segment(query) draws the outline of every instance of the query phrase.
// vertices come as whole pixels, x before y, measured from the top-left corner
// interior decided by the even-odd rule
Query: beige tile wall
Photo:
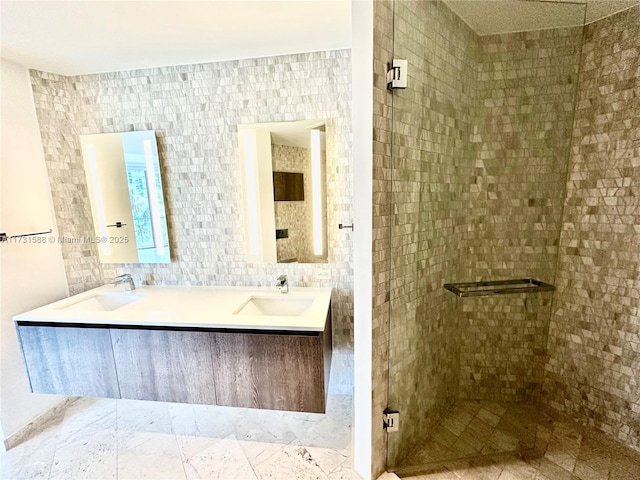
[[[552,292],[545,292],[497,296],[460,298],[457,302],[460,327],[460,383],[459,398],[478,400],[535,403],[540,397],[544,368],[549,320],[551,311]]]
[[[338,349],[351,350],[353,334],[353,279],[350,231],[337,230],[338,223],[351,223],[351,70],[349,49],[263,58],[68,77],[36,71],[32,71],[32,84],[60,234],[66,237],[83,237],[92,234],[93,228],[78,136],[87,134],[156,129],[173,261],[165,265],[100,265],[94,244],[63,244],[63,254],[71,293],[77,293],[101,285],[117,274],[130,271],[138,284],[239,285],[272,285],[276,276],[283,273],[289,276],[291,286],[333,286],[334,341]],[[246,263],[243,244],[241,181],[237,143],[237,124],[327,118],[327,177],[329,266],[332,280],[314,280],[315,271],[326,266],[313,264],[289,264],[267,265]],[[346,392],[351,390],[350,373],[343,373],[338,390]]]
[[[478,64],[476,111],[470,141],[475,148],[474,163],[469,181],[469,202],[461,261],[465,280],[470,281],[528,278],[554,283],[558,243],[563,203],[582,35],[582,27],[479,36],[480,53]],[[458,301],[462,331],[460,389],[460,397],[509,401],[534,401],[540,396],[552,294],[516,295],[462,299]]]
[[[549,354],[544,385],[546,402],[551,406],[603,430],[636,450],[640,450],[640,6],[589,25],[586,29],[567,186],[567,194],[560,245],[560,256],[550,329]]]
[[[409,59],[409,89],[394,92],[392,267],[391,302],[391,384],[389,406],[402,412],[402,431],[389,436],[389,465],[403,464],[403,455],[424,436],[459,397],[511,401],[532,400],[540,394],[551,294],[489,298],[459,299],[441,288],[447,282],[529,277],[553,282],[564,184],[577,72],[581,29],[568,29],[479,37],[441,2],[395,2],[394,57]]]
[[[588,26],[582,61],[582,75],[578,78],[583,29],[578,28],[478,37],[477,77],[462,90],[453,89],[463,76],[452,77],[447,68],[466,58],[440,2],[395,2],[395,33],[391,28],[388,9],[377,24],[396,37],[393,53],[389,47],[375,51],[379,65],[391,58],[408,58],[411,69],[409,90],[395,93],[393,172],[385,172],[389,183],[393,174],[393,218],[390,406],[402,410],[404,433],[390,436],[390,467],[399,459],[406,446],[425,438],[416,424],[427,424],[435,399],[447,388],[434,388],[420,396],[423,385],[435,386],[429,368],[448,373],[455,361],[432,326],[441,326],[460,341],[460,397],[501,400],[534,401],[539,397],[549,342],[550,356],[546,369],[545,391],[547,402],[553,407],[579,416],[637,449],[640,442],[640,405],[638,303],[640,257],[633,252],[640,234],[636,187],[640,154],[638,145],[639,7]],[[441,281],[531,277],[554,283],[558,261],[557,293],[457,300],[453,308],[435,294]],[[456,172],[448,177],[439,162],[445,153],[429,128],[429,115],[437,111],[436,132],[455,138],[460,122],[447,123],[447,104],[427,99],[431,86],[442,100],[449,91],[475,94],[471,135],[457,139],[471,146],[446,149],[457,161],[444,162]],[[456,258],[450,259],[447,246],[437,244],[438,238],[462,242]],[[460,176],[467,182],[457,204],[455,195]],[[376,98],[376,109],[388,106],[389,98]],[[573,119],[578,82],[580,91],[577,117]],[[444,62],[436,53],[442,46],[449,52]],[[388,123],[379,123],[375,134],[388,130]],[[435,248],[421,257],[422,244]],[[390,195],[382,184],[377,191]],[[376,373],[387,373],[385,364]],[[449,322],[437,323],[441,315]]]

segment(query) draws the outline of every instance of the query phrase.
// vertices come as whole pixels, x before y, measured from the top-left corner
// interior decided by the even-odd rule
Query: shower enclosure
[[[393,1],[393,58],[408,60],[408,88],[392,91],[391,201],[389,307],[389,363],[388,410],[400,412],[400,431],[387,433],[387,469],[399,471],[469,457],[531,451],[535,445],[554,292],[536,285],[555,284],[557,268],[585,20],[585,4],[526,1]],[[511,280],[532,279],[505,286],[485,283]],[[442,285],[461,282],[465,284],[445,290]]]

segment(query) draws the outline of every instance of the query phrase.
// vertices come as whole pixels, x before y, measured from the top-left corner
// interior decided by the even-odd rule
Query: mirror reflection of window
[[[154,130],[107,134],[81,135],[81,141],[96,235],[110,240],[101,242],[98,251],[102,263],[170,263],[170,254],[165,205],[164,205],[158,152]]]
[[[144,263],[164,263],[169,261],[168,234],[166,223],[166,214],[163,200],[157,148],[154,131],[145,131],[141,132],[127,132],[122,134],[122,138],[128,186],[136,240],[139,262]]]

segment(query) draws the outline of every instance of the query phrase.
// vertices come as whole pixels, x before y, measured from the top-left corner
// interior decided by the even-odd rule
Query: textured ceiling
[[[590,23],[636,5],[640,5],[640,0],[589,0],[587,5],[586,24]]]
[[[640,4],[640,0],[557,0],[553,1],[537,0],[445,0],[448,6],[468,24],[477,33],[481,35],[545,29],[581,25],[595,21],[635,5]]]
[[[56,1],[1,0],[0,5],[0,53],[2,57],[31,68],[68,75],[114,71],[257,57],[345,48],[351,47],[351,0],[237,0],[229,1],[215,0],[193,1],[188,0],[148,1],[123,0],[95,1],[88,0]]]

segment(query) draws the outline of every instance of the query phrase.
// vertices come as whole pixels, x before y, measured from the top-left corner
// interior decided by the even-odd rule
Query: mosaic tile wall
[[[640,6],[586,26],[579,89],[560,246],[560,256],[550,329],[549,354],[544,385],[546,402],[552,407],[603,430],[632,448],[640,451],[640,49]]]
[[[272,144],[272,157],[273,171],[303,173],[304,201],[278,201],[274,204],[276,229],[288,229],[288,238],[276,239],[277,257],[280,260],[296,258],[299,263],[313,262],[313,246],[311,233],[313,230],[311,196],[311,150],[304,148]]]
[[[460,381],[459,398],[466,399],[534,403],[540,398],[545,363],[548,328],[551,310],[552,292],[488,297],[470,297],[457,299],[458,317],[460,324]]]
[[[467,182],[472,153],[468,139],[472,133],[476,88],[476,68],[479,52],[475,33],[441,1],[395,2],[394,57],[407,59],[409,64],[409,89],[394,91],[393,175],[391,319],[390,371],[391,387],[389,406],[402,412],[402,427],[399,433],[389,434],[389,466],[398,466],[417,441],[424,439],[458,397],[460,332],[455,312],[456,298],[441,287],[443,283],[462,280],[457,273],[461,265],[459,257],[465,253],[460,250],[467,205]]]
[[[353,274],[349,231],[336,229],[339,222],[351,222],[351,83],[350,50],[339,50],[263,58],[68,77],[32,71],[32,83],[60,233],[69,237],[85,236],[93,232],[78,135],[85,134],[154,129],[157,133],[173,262],[165,265],[99,265],[95,245],[64,244],[63,252],[71,293],[78,293],[102,284],[120,272],[131,272],[137,284],[238,285],[271,285],[279,274],[288,274],[291,286],[333,286],[334,339],[337,347],[351,349],[353,333]],[[245,262],[243,229],[241,223],[241,181],[237,143],[237,124],[290,121],[317,118],[327,118],[327,176],[329,265],[297,264],[260,265]],[[331,269],[332,280],[314,280],[314,273],[321,269]]]
[[[372,204],[373,222],[372,229],[373,287],[372,310],[372,478],[377,479],[387,468],[387,436],[384,430],[380,428],[383,412],[387,405],[387,395],[389,375],[388,368],[388,341],[390,258],[390,243],[391,167],[390,162],[392,122],[392,96],[386,91],[386,63],[393,55],[393,0],[381,0],[373,2],[374,25],[373,40],[374,48],[373,63],[373,162],[372,183],[373,193]]]
[[[562,211],[582,37],[582,27],[484,36],[478,37],[480,49],[477,83],[477,97],[473,131],[469,141],[475,148],[475,161],[469,183],[470,190],[462,264],[466,281],[530,278],[554,283]],[[462,332],[460,397],[502,401],[532,401],[539,398],[542,379],[552,294],[542,294],[458,299]]]
[[[539,397],[548,341],[552,354],[546,370],[545,390],[551,407],[578,415],[637,449],[640,442],[639,322],[638,318],[639,258],[628,246],[638,244],[638,206],[635,179],[639,177],[638,97],[639,8],[588,27],[582,67],[583,75],[578,79],[583,28],[477,37],[477,77],[459,91],[476,97],[471,113],[472,133],[445,152],[453,157],[447,165],[456,167],[448,177],[438,175],[441,146],[429,130],[428,113],[438,112],[438,133],[455,136],[462,123],[448,121],[441,103],[428,99],[428,85],[438,85],[440,98],[464,77],[447,78],[447,68],[464,60],[441,4],[426,2],[395,2],[395,33],[390,23],[390,8],[377,8],[376,66],[381,69],[390,57],[410,59],[409,90],[395,93],[393,172],[381,169],[373,180],[393,178],[393,194],[376,184],[381,200],[393,196],[391,299],[391,405],[403,413],[402,434],[390,434],[389,467],[395,464],[403,447],[422,440],[414,416],[430,417],[430,397],[447,391],[446,382],[412,402],[412,396],[430,382],[429,365],[419,364],[425,355],[444,372],[456,363],[443,343],[435,355],[429,343],[439,335],[420,336],[440,314],[450,315],[447,331],[460,341],[460,397],[532,402]],[[558,293],[458,300],[455,309],[434,295],[440,276],[440,261],[447,281],[531,277],[554,283],[556,265],[559,261]],[[385,156],[378,159],[385,167],[390,103],[381,86],[375,99],[376,146]],[[449,260],[447,247],[438,248],[438,238],[462,242],[457,258]],[[445,36],[446,60],[437,58],[438,40],[421,43],[428,34]],[[419,271],[422,245],[435,248],[424,257],[427,267],[417,282],[412,282],[413,270]],[[374,379],[383,380],[388,373],[380,355],[374,362]],[[467,186],[460,194],[460,205],[455,200],[461,176]],[[580,84],[577,118],[573,119],[578,80]],[[424,57],[429,57],[428,69],[420,68]],[[387,41],[395,34],[394,52]],[[423,297],[428,313],[420,312]],[[433,163],[425,170],[421,164],[426,161]],[[379,263],[390,261],[383,253]]]

